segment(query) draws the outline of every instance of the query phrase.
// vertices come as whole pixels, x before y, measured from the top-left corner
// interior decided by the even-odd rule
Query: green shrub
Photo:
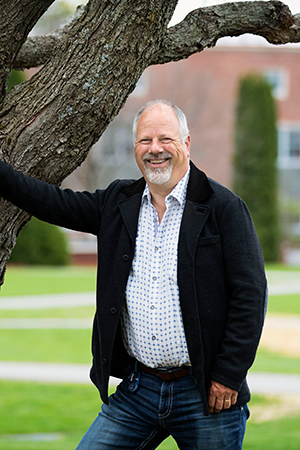
[[[41,221],[33,217],[28,224],[21,231],[14,249],[11,256],[10,261],[15,262],[34,265],[68,265],[69,255],[66,238],[62,230],[55,226]]]
[[[279,229],[277,183],[277,145],[276,112],[275,103],[269,83],[260,75],[250,74],[240,80],[236,117],[234,172],[233,189],[246,203],[252,215],[262,247],[265,261],[277,261],[279,257]]]

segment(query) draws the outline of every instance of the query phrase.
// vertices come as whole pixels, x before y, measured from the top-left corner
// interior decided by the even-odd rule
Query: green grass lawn
[[[91,329],[16,329],[12,330],[0,329],[0,361],[19,361],[42,362],[85,364],[90,364],[92,359],[91,354]]]
[[[269,299],[268,308],[268,313],[291,314],[300,315],[300,292],[299,294],[281,295],[270,295]]]
[[[269,421],[257,424],[251,423],[251,419],[249,422],[246,431],[246,433],[243,448],[243,450],[299,450],[300,446],[300,429],[299,425],[300,421],[300,415],[293,415],[282,419]]]
[[[72,385],[0,381],[0,450],[74,450],[83,434],[95,418],[100,407],[100,400],[97,390],[91,385]],[[0,360],[7,361],[60,362],[87,364],[91,364],[91,353],[90,349],[91,329],[70,330],[66,329],[9,330],[0,329]],[[86,292],[95,290],[95,281],[96,269],[72,267],[58,268],[24,268],[8,267],[5,284],[0,296],[27,295],[72,292]],[[300,414],[285,418],[256,424],[249,419],[243,450],[291,450],[300,448]],[[94,307],[79,307],[77,308],[60,308],[44,310],[0,310],[0,318],[88,318],[92,320]],[[259,348],[255,363],[251,370],[257,371],[300,374],[300,360],[296,358],[287,358]],[[270,297],[269,312],[287,314],[300,314],[300,295],[275,296]],[[272,282],[281,282],[282,278],[278,276],[278,271],[286,271],[291,278],[300,275],[300,268],[293,268],[287,271],[286,267],[275,265],[268,268],[268,274]],[[262,408],[270,402],[270,398],[254,396],[249,406],[260,404]],[[178,448],[170,437],[158,449],[163,450],[174,450]],[[41,437],[55,438],[55,440],[34,440],[36,433],[42,433]],[[35,435],[30,440],[25,438],[30,434]],[[275,401],[274,410],[278,407]]]
[[[0,381],[0,450],[74,450],[83,435],[96,417],[101,407],[101,403],[97,390],[91,385],[72,385]],[[171,438],[170,438],[159,447],[162,450],[169,450],[178,448]],[[53,437],[53,441],[34,441],[34,438],[48,436]],[[112,387],[109,392],[114,392]]]
[[[1,296],[35,295],[46,294],[81,292],[88,292],[95,291],[96,281],[96,267],[75,267],[71,266],[55,267],[18,267],[9,265],[5,277],[5,282],[1,289]]]
[[[97,390],[91,385],[77,385],[16,382],[0,381],[0,450],[7,450],[45,450],[69,450],[74,450],[82,436],[91,424],[100,409],[101,402]],[[25,439],[26,435],[33,435],[39,433],[55,433],[59,440],[49,441],[43,441],[25,440],[17,440],[21,438]]]
[[[277,354],[277,353],[269,351],[259,347],[254,364],[253,365],[250,370],[254,372],[263,372],[278,373],[295,374],[300,375],[300,358],[285,357]]]
[[[290,265],[278,263],[267,263],[265,266],[267,272],[279,271],[288,272],[300,272],[300,265]]]
[[[83,435],[95,418],[102,405],[96,390],[92,385],[69,385],[0,381],[0,450],[74,450]],[[300,435],[300,415],[295,415],[288,418],[270,421],[257,424],[249,420],[243,450],[288,450],[299,449]],[[262,408],[270,404],[269,399],[261,396],[254,396],[249,407],[258,405]],[[159,450],[176,450],[178,445],[170,438],[160,445]],[[47,436],[53,437],[53,441],[33,440]]]

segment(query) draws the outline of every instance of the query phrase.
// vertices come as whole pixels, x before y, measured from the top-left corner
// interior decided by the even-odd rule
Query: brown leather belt
[[[172,368],[151,368],[139,362],[138,364],[141,369],[142,370],[152,375],[156,376],[162,380],[165,381],[172,381],[179,378],[189,375],[190,371],[190,369],[188,366],[184,366]]]

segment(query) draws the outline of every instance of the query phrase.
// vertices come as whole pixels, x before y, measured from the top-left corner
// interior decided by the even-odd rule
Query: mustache
[[[143,159],[143,161],[155,160],[160,159],[172,159],[172,155],[168,152],[164,152],[157,154],[153,155],[145,154],[142,159]]]

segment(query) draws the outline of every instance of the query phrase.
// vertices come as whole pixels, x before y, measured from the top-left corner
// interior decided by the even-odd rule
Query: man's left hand
[[[209,408],[209,413],[218,413],[224,409],[228,409],[235,404],[237,400],[238,392],[222,384],[212,380],[209,392],[208,404]]]

